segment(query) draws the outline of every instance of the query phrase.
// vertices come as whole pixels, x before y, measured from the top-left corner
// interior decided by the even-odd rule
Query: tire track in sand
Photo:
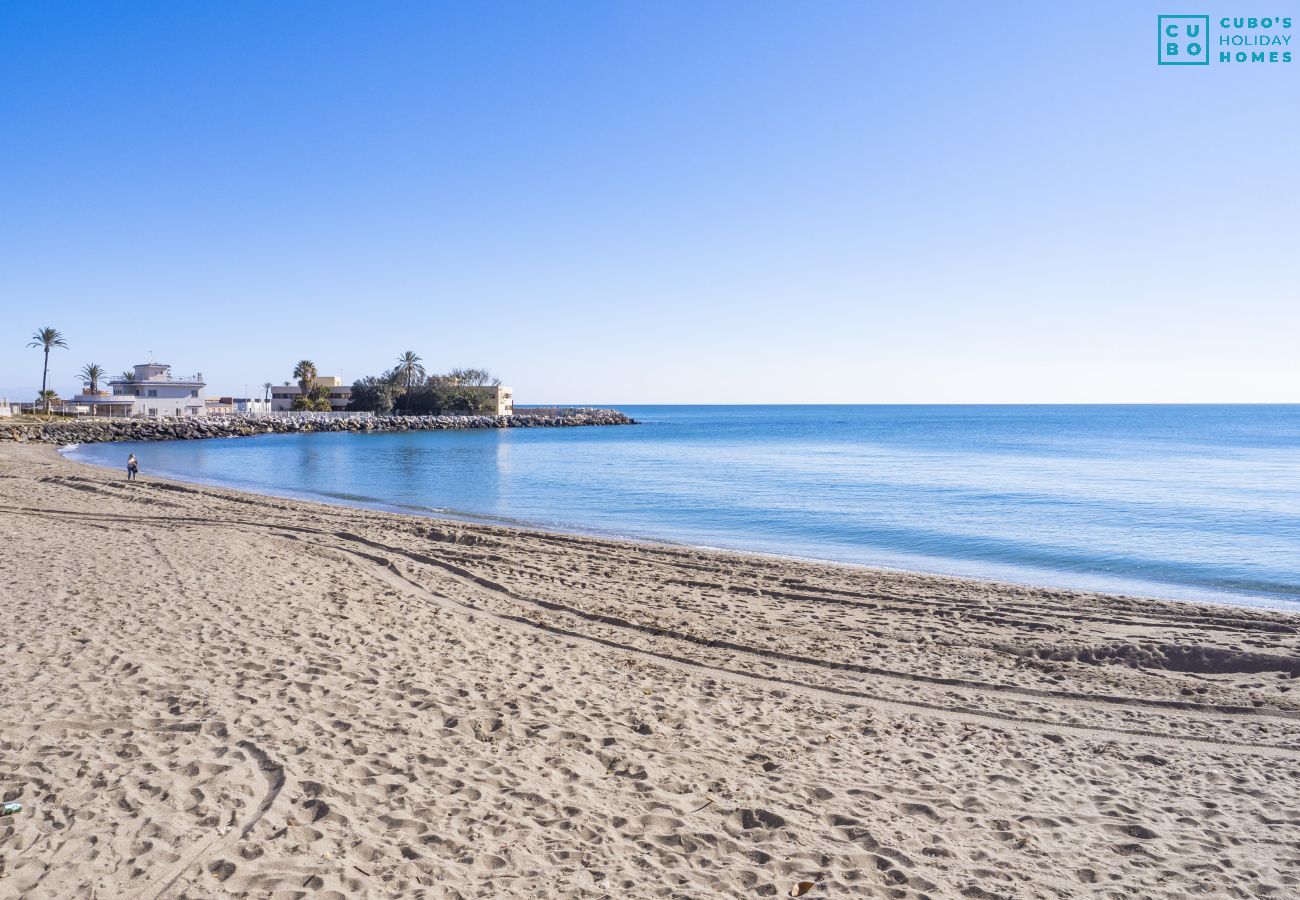
[[[1153,707],[1195,717],[1221,715],[1292,720],[1297,716],[1280,711],[1264,715],[1248,707],[1214,707],[1188,703],[1049,691],[933,677],[797,656],[743,645],[716,642],[551,603],[521,597],[501,585],[460,566],[421,553],[387,545],[347,531],[332,531],[295,524],[190,516],[128,516],[0,505],[0,511],[56,518],[129,521],[162,526],[180,524],[255,530],[329,549],[369,563],[372,571],[388,584],[449,611],[455,611],[606,650],[612,649],[680,669],[704,671],[750,687],[794,691],[827,699],[859,701],[900,715],[920,711],[968,724],[1017,728],[1045,734],[1067,733],[1090,739],[1144,742],[1176,747],[1247,752],[1275,758],[1300,759],[1300,749],[1285,745],[1175,736],[1147,730],[1084,726],[978,708],[913,699],[893,699],[861,690],[743,672],[673,653],[644,648],[507,613],[499,613],[434,592],[403,574],[391,558],[335,543],[330,539],[389,553],[415,563],[435,567],[469,589],[495,595],[522,605],[563,613],[654,637],[682,640],[702,646],[793,663],[905,681],[1056,701],[1068,706]],[[302,536],[325,538],[324,542],[304,540]]]

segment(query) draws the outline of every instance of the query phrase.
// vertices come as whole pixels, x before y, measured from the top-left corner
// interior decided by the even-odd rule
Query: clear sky
[[[58,326],[72,348],[52,356],[52,385],[67,397],[88,361],[117,372],[153,354],[182,373],[203,371],[215,396],[286,380],[300,357],[348,380],[389,367],[402,350],[415,349],[431,369],[486,365],[515,387],[518,403],[1300,401],[1300,64],[1160,68],[1155,62],[1157,13],[1257,14],[1259,4],[1170,9],[1163,3],[780,2],[56,3],[0,3],[0,397],[31,399],[40,385],[40,354],[23,346],[37,326]],[[1300,3],[1290,0],[1267,12],[1294,16],[1300,37]]]

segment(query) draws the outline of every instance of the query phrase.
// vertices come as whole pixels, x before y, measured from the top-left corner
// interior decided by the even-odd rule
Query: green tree
[[[84,378],[88,385],[89,393],[94,394],[98,393],[98,388],[100,379],[104,378],[106,374],[105,370],[97,364],[91,363],[83,367],[79,374]]]
[[[50,349],[57,347],[68,348],[61,334],[56,328],[46,326],[34,332],[31,340],[27,346],[31,348],[38,348],[43,349],[44,357],[44,365],[40,397],[44,402],[46,415],[50,415],[50,401],[53,397],[47,397],[48,379],[48,362]]]
[[[459,386],[474,387],[497,386],[501,384],[500,378],[495,377],[489,370],[477,368],[453,368],[445,377],[454,384]]]
[[[409,411],[409,395],[414,385],[425,378],[425,369],[421,364],[422,360],[415,352],[408,350],[399,356],[397,366],[394,371],[400,379],[404,387],[403,402],[404,411]]]
[[[51,389],[43,389],[38,396],[39,401],[43,403],[45,408],[45,413],[47,417],[50,415],[50,406],[52,402],[58,398],[57,392]]]
[[[97,364],[92,363],[84,366],[79,374],[83,377],[87,383],[88,391],[92,396],[97,394],[100,379],[106,376],[105,370]],[[91,408],[92,416],[96,415],[97,410],[96,405],[92,403]]]
[[[303,396],[307,395],[310,389],[314,384],[318,375],[318,369],[312,361],[303,359],[294,367],[293,376],[297,381]]]
[[[264,402],[269,402],[269,396],[271,391],[273,387],[273,383],[267,382],[263,383],[262,387],[264,391]]]
[[[321,411],[328,412],[332,410],[332,406],[329,396],[329,389],[322,385],[313,384],[306,393],[301,393],[294,398],[291,408],[296,411]]]
[[[125,382],[134,382],[135,374],[133,370],[125,370],[120,374],[119,379]]]
[[[378,414],[389,414],[394,408],[394,387],[391,380],[382,377],[366,376],[354,382],[348,407],[350,411],[372,412]]]
[[[299,411],[332,411],[329,387],[318,383],[318,371],[314,363],[309,360],[301,360],[296,366],[293,373],[298,382],[300,393],[293,401],[291,409]],[[269,384],[264,386],[264,390],[269,391]]]

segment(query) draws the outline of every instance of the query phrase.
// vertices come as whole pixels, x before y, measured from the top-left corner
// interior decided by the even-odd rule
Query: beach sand
[[[0,792],[25,808],[0,822],[0,897],[767,897],[811,881],[806,897],[1299,897],[1300,881],[1300,617],[1266,611],[1108,597],[474,525],[262,497],[105,471],[64,461],[48,448],[0,446]]]

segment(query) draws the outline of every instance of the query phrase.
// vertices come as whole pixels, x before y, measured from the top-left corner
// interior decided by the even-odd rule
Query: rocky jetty
[[[116,441],[152,441],[185,440],[277,434],[328,432],[380,432],[493,428],[566,427],[635,424],[635,420],[616,410],[602,409],[576,409],[553,415],[535,415],[524,412],[509,416],[464,415],[456,416],[394,416],[362,415],[348,416],[297,414],[290,416],[240,416],[128,419],[62,419],[39,423],[0,423],[0,441],[31,443],[71,444]]]

